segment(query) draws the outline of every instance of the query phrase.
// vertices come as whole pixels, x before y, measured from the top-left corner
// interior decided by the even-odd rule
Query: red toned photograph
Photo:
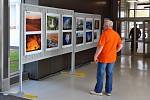
[[[28,12],[30,11],[26,12],[26,32],[35,31],[41,31],[41,13],[39,12]]]
[[[41,50],[41,34],[28,34],[30,35],[26,35],[26,52],[37,51],[37,50]]]

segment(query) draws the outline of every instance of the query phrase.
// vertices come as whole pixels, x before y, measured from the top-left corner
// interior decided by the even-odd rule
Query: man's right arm
[[[117,47],[117,52],[118,52],[122,49],[123,45],[121,44],[120,43]]]
[[[103,48],[103,46],[99,46],[99,48],[98,46],[94,57],[94,61],[97,62],[98,57],[100,54]]]

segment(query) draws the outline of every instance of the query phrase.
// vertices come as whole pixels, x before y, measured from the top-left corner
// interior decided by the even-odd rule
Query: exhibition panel
[[[48,7],[37,6],[35,5],[22,4],[21,7],[21,56],[22,64],[24,64],[44,59],[64,54],[69,53],[73,53],[96,47],[96,43],[99,36],[100,30],[101,24],[100,26],[101,17],[100,15],[81,13],[76,13],[72,10],[63,9]]]
[[[21,32],[21,42],[23,46],[21,47],[22,55],[22,64],[24,64],[52,57],[72,52],[73,46],[72,48],[73,38],[73,26],[74,24],[73,19],[74,11],[70,10],[53,8],[49,7],[45,7],[33,5],[23,4],[21,6],[21,25],[22,23]]]
[[[99,35],[101,24],[100,26],[101,17],[100,15],[81,13],[76,13],[72,10],[63,9],[48,7],[37,6],[35,5],[21,4],[21,23],[20,48],[21,53],[20,60],[20,67],[22,70],[24,65],[24,71],[25,71],[29,72],[30,76],[36,76],[31,78],[34,79],[38,79],[46,76],[50,74],[55,73],[66,68],[72,70],[70,71],[74,71],[76,64],[76,57],[78,57],[79,56],[75,53],[82,51],[89,50],[96,47],[97,41]],[[57,65],[54,64],[51,58],[58,58],[59,61],[56,63]],[[55,67],[53,66],[51,65],[55,65]],[[87,58],[90,59],[91,61],[91,58]],[[93,53],[90,54],[93,55]],[[33,66],[32,68],[30,67]]]
[[[25,46],[24,44],[25,48],[24,46],[25,55],[30,55],[36,53],[41,52],[42,48],[41,48],[42,46],[41,41],[42,43],[41,39],[42,29],[42,14],[41,12],[25,11],[24,26],[25,30],[24,28],[24,38],[25,42],[24,40],[25,44],[24,42]]]
[[[76,19],[75,24],[76,28],[75,32],[76,36],[74,37],[75,43],[75,52],[78,52],[89,49],[96,47],[97,42],[100,35],[101,25],[101,16],[99,15],[94,14],[80,13],[75,12],[75,21]]]

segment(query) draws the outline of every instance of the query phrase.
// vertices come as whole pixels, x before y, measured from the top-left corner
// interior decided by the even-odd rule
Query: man
[[[133,27],[130,32],[129,35],[129,39],[131,36],[131,52],[135,51],[134,50],[134,27]],[[141,36],[141,32],[139,28],[137,28],[137,23],[136,26],[136,52],[138,48],[138,40]]]
[[[102,91],[103,87],[103,82],[105,70],[106,72],[106,78],[105,91],[106,95],[110,96],[112,91],[112,87],[113,73],[114,64],[116,60],[117,52],[119,52],[121,50],[122,46],[121,38],[120,38],[119,34],[112,29],[113,25],[113,22],[110,20],[108,20],[104,22],[103,30],[104,28],[104,30],[101,36],[97,45],[97,49],[94,57],[94,61],[98,63],[97,74],[97,81],[94,91],[90,91],[91,94],[96,95],[101,95],[99,96],[103,95]]]

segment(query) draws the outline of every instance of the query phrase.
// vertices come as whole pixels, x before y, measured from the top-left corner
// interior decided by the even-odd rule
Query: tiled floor
[[[93,89],[95,85],[96,81],[95,74],[96,76],[96,64],[92,63],[84,66],[76,70],[76,71],[80,71],[80,72],[85,74],[85,77],[75,76],[77,75],[58,74],[52,77],[47,78],[40,81],[35,81],[31,80],[29,81],[25,81],[23,85],[23,89],[25,93],[30,93],[38,96],[38,100],[150,100],[150,58],[135,57],[127,56],[120,56],[122,57],[118,58],[114,72],[113,89],[112,96],[94,96],[89,94],[89,90]],[[17,91],[18,90],[18,86],[13,86],[10,91],[11,92]]]

